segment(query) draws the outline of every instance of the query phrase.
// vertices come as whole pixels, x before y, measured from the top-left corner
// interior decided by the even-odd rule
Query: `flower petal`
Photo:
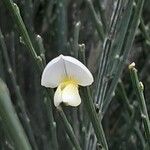
[[[44,87],[49,87],[54,88],[58,86],[58,85],[62,80],[63,79],[66,77],[64,62],[64,61],[62,57],[62,55],[59,55],[61,56],[55,58],[48,63],[43,72],[41,81],[41,85],[46,86]]]
[[[85,65],[81,63],[81,62],[74,58],[73,57],[60,55],[48,63],[43,72],[41,81],[41,85],[46,86],[44,87],[49,87],[54,88],[58,86],[64,79],[69,78],[73,79],[77,81],[79,85],[84,86],[86,86],[92,84],[93,80],[93,76],[92,75]]]
[[[91,73],[86,66],[76,59],[72,57],[68,56],[63,56],[63,57],[65,63],[66,71],[68,76],[74,79],[78,82],[79,85],[84,86],[91,85],[93,81],[93,77]]]
[[[62,102],[66,104],[67,105],[73,106],[77,106],[81,103],[81,99],[78,91],[78,86],[73,84],[70,84],[66,86],[62,92]]]
[[[59,85],[56,91],[55,90],[54,99],[54,103],[55,107],[58,107],[62,101],[62,94],[61,87]]]

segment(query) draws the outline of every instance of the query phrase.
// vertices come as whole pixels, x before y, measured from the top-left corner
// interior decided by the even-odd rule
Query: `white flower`
[[[70,56],[66,56],[60,55],[49,62],[45,68],[43,72],[41,81],[41,85],[46,87],[55,88],[57,87],[57,89],[54,95],[54,104],[57,108],[62,102],[65,103],[67,105],[74,106],[78,106],[81,102],[81,100],[78,89],[78,85],[85,86],[91,85],[93,81],[93,77],[89,70],[88,70],[86,66],[76,59]]]

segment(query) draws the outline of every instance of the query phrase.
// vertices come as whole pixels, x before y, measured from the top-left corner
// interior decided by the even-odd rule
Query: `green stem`
[[[17,28],[19,31],[24,42],[28,48],[30,53],[35,61],[36,61],[38,65],[40,70],[42,70],[43,66],[41,58],[37,55],[34,48],[28,33],[24,23],[20,14],[20,11],[17,5],[11,0],[2,0],[5,5],[11,13],[12,16],[14,20],[17,25],[18,28]]]
[[[146,143],[145,145],[145,140],[140,130],[140,127],[136,124],[134,128],[134,131],[137,136],[138,137],[141,144],[143,148],[143,150],[147,150],[145,149]]]
[[[108,150],[108,147],[107,142],[105,137],[105,133],[104,133],[102,125],[100,120],[102,119],[100,118],[99,118],[97,113],[96,112],[93,101],[92,100],[89,88],[83,88],[84,97],[85,95],[86,97],[87,98],[83,98],[83,101],[87,111],[90,119],[94,128],[95,132],[98,142],[98,143],[102,145],[103,149]]]
[[[138,106],[134,106],[136,107],[133,107],[132,112],[132,114],[129,121],[129,118],[126,118],[127,125],[125,133],[123,136],[123,140],[126,141],[129,139],[131,134],[134,129],[136,121],[136,115],[137,117],[136,113],[137,109],[135,108]]]
[[[79,34],[81,23],[82,22],[77,22],[75,25],[74,31],[73,42],[73,47],[72,47],[74,54],[75,58],[78,58],[79,45],[78,44],[79,38]]]
[[[135,108],[138,107],[134,105],[134,106],[129,103],[129,98],[128,100],[127,94],[126,92],[123,84],[122,81],[119,81],[118,85],[117,86],[117,94],[121,97],[122,101],[121,102],[125,105],[123,105],[125,110],[127,110],[128,116],[132,115],[131,118],[130,122],[129,123],[130,127],[129,129],[127,125],[128,130],[129,131],[125,133],[128,133],[128,137],[129,136],[129,132],[131,132],[132,130],[130,129],[134,129],[133,130],[137,136],[143,147],[144,149],[145,145],[144,142],[145,144],[144,138],[140,130],[138,125],[135,121],[135,117],[133,116],[137,115],[135,113],[137,109]],[[125,135],[124,137],[127,139]],[[130,119],[126,120],[129,121],[129,120]],[[133,125],[134,122],[134,127]]]
[[[117,88],[117,92],[122,99],[122,101],[126,101],[124,103],[126,107],[124,107],[128,110],[129,114],[132,114],[133,108],[133,107],[129,102],[129,98],[128,100],[127,94],[125,90],[124,86],[121,80],[118,82]]]
[[[45,53],[45,49],[43,44],[43,40],[40,35],[37,35],[36,37],[36,41],[39,49],[40,55],[40,56],[42,59],[43,65],[46,66],[46,62]]]
[[[85,52],[85,45],[84,44],[80,44],[79,47],[79,53],[78,57],[81,62],[86,65]]]
[[[99,10],[101,19],[105,33],[106,33],[108,26],[107,28],[107,23],[105,14],[105,10],[103,8],[101,3],[103,2],[99,0],[96,0]]]
[[[62,109],[60,105],[60,107],[58,109],[60,115],[64,125],[65,129],[67,133],[70,138],[70,140],[71,140],[73,144],[76,149],[77,150],[81,150],[81,148],[78,141],[75,136],[75,134],[72,127],[71,126],[68,120],[67,119],[67,118]]]
[[[140,23],[139,27],[145,39],[147,44],[150,46],[150,37],[147,31],[146,30],[146,26],[145,28],[144,22],[142,18],[141,16]]]
[[[8,93],[9,93],[7,88],[3,81],[0,78],[0,115],[5,126],[6,131],[8,131],[9,135],[10,135],[12,140],[13,140],[16,150],[32,150],[31,146],[30,145],[27,137],[20,122],[12,104],[11,101],[10,97]]]
[[[52,104],[51,100],[53,99],[52,97],[54,94],[53,90],[47,89],[44,90],[46,98],[45,96],[44,100],[44,104],[45,103],[48,114],[48,118],[50,129],[50,135],[53,147],[54,148],[57,150],[59,146],[58,143],[57,138],[56,123],[53,116]]]
[[[142,82],[139,82],[138,75],[137,76],[137,71],[133,64],[129,65],[130,74],[132,81],[133,87],[135,91],[136,95],[138,99],[140,109],[141,113],[141,117],[143,120],[145,131],[147,138],[148,144],[149,142],[149,148],[150,146],[150,122],[148,114],[146,105],[144,96],[143,92],[144,88]]]
[[[104,44],[103,52],[102,55],[101,60],[99,64],[98,74],[97,79],[96,90],[97,88],[95,96],[97,98],[95,98],[97,103],[99,104],[99,107],[100,109],[103,103],[104,97],[104,92],[107,86],[108,79],[107,74],[108,62],[111,56],[109,55],[111,54],[112,42],[114,38],[114,36],[116,29],[117,22],[120,15],[120,13],[122,9],[122,0],[118,0],[116,8],[112,18],[112,22],[111,22],[109,30],[106,41]]]
[[[104,41],[105,35],[103,27],[96,13],[93,5],[91,1],[92,0],[85,0],[90,11],[92,20],[94,25],[95,25],[96,28],[98,33],[101,40]]]
[[[57,39],[56,38],[57,43],[56,47],[59,53],[62,54],[66,54],[67,40],[67,10],[66,12],[67,8],[67,1],[65,0],[61,0],[57,1],[57,7],[56,5],[57,9],[56,7],[57,11],[56,24],[56,37]]]
[[[144,0],[138,0],[138,2],[134,12],[133,13],[133,17],[130,18],[130,22],[128,26],[128,27],[123,44],[121,47],[121,48],[123,52],[122,58],[121,59],[118,65],[117,66],[117,67],[114,78],[113,79],[108,91],[103,104],[102,112],[104,115],[106,111],[109,105],[109,104],[111,101],[113,94],[114,91],[117,85],[119,78],[120,77],[124,67],[125,61],[126,61],[131,48],[133,43],[134,37],[135,39],[135,34],[137,30],[137,28],[139,24],[139,20],[141,16],[142,9],[144,4]]]

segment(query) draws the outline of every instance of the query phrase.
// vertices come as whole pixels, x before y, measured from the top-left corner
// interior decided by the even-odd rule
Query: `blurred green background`
[[[87,0],[13,0],[18,6],[23,20],[37,54],[40,55],[41,51],[38,45],[39,41],[43,44],[39,45],[45,48],[46,63],[60,54],[76,56],[73,47],[75,24],[80,21],[81,23],[78,43],[80,44],[85,43],[85,58],[87,66],[92,72],[96,79],[98,72],[98,67],[104,41],[100,38],[95,26],[91,12],[86,1]],[[139,79],[144,83],[144,92],[148,113],[150,110],[150,42],[150,0],[145,0],[142,15],[143,27],[140,23],[130,52],[124,66],[124,70],[120,80],[121,80],[130,104],[136,108],[136,117],[133,126],[136,128],[130,132],[128,128],[132,128],[129,122],[130,114],[127,113],[126,105],[118,87],[105,114],[102,122],[109,147],[110,150],[128,150],[132,149],[135,150],[150,149],[147,145],[146,138],[138,107],[136,101],[136,97],[133,89],[128,67],[128,65],[134,61],[138,70]],[[5,40],[11,66],[16,80],[23,98],[25,108],[31,127],[34,140],[30,140],[33,150],[43,150],[58,149],[53,147],[51,141],[54,136],[50,134],[49,125],[49,115],[47,101],[45,98],[43,89],[40,84],[41,75],[34,61],[30,55],[25,44],[18,31],[18,28],[13,18],[11,13],[4,4],[3,1],[0,1],[0,28]],[[77,108],[65,107],[64,110],[70,123],[74,130],[76,137],[79,139],[82,149],[89,150],[101,149],[96,143],[96,138],[86,112],[83,105]],[[0,47],[0,77],[7,85],[10,92],[11,100],[26,133],[29,137],[29,133],[24,124],[22,111],[17,100],[17,97],[8,72],[7,65],[2,52],[2,47]],[[60,150],[69,150],[73,147],[64,129],[64,126],[52,102],[53,115],[57,125],[57,131],[58,145]],[[99,19],[101,15],[99,2],[101,5],[105,14],[106,24],[109,26],[118,0],[93,0],[92,3]],[[9,136],[2,120],[0,120],[0,150],[10,150],[15,149],[13,145],[13,141]],[[129,0],[122,0],[122,12],[126,14],[126,5]],[[91,89],[94,94],[95,82]],[[97,106],[95,102],[95,110]],[[140,132],[136,132],[136,130],[140,130]]]

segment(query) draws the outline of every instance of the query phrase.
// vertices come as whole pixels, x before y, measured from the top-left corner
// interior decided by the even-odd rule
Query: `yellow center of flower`
[[[63,80],[59,85],[61,89],[62,90],[69,85],[71,85],[77,87],[78,87],[77,81],[72,79],[67,79],[67,78]]]
[[[59,106],[62,102],[66,104],[67,105],[75,106],[79,105],[81,101],[78,90],[78,85],[76,81],[74,80],[68,79],[66,79],[62,81],[59,85],[56,91],[54,96],[54,100],[55,106]]]

